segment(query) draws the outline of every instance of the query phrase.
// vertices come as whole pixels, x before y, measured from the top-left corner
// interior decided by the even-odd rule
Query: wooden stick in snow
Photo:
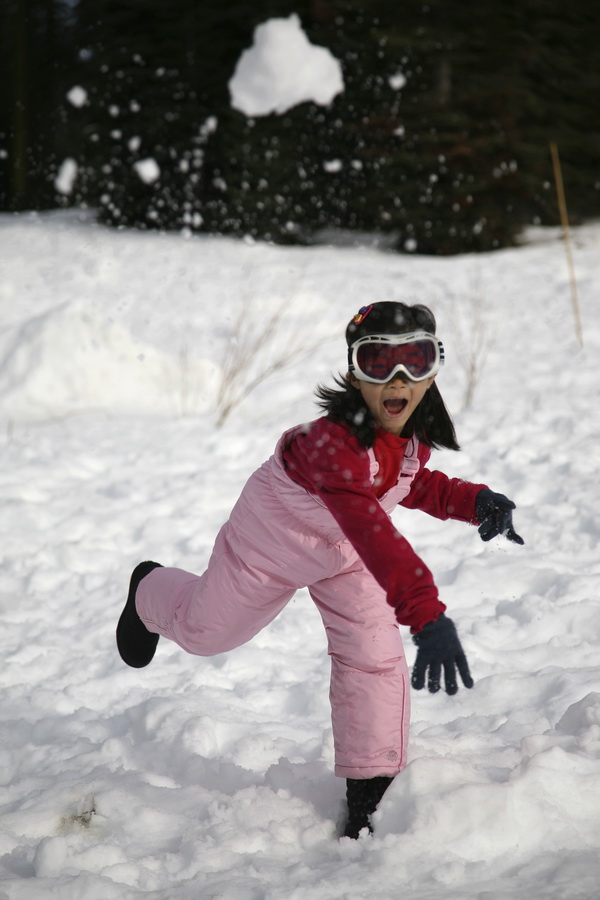
[[[583,340],[581,320],[577,291],[573,256],[568,215],[559,154],[556,142],[552,141],[550,146],[559,208],[569,272],[573,310],[575,321],[575,329],[579,343],[583,348]]]

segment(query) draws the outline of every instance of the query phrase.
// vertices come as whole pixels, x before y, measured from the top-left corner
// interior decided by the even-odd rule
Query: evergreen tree
[[[396,248],[436,254],[491,249],[512,243],[524,223],[558,221],[548,143],[555,139],[560,149],[570,210],[576,219],[598,214],[600,136],[595,117],[600,77],[597,55],[598,15],[586,0],[509,0],[451,4],[443,0],[225,0],[219,5],[183,0],[85,0],[73,6],[56,0],[6,0],[0,43],[0,67],[10,90],[0,97],[9,126],[0,135],[0,180],[11,189],[5,208],[71,203],[96,208],[102,220],[117,226],[192,229],[293,242],[313,242],[331,228],[380,234]],[[228,84],[242,52],[251,45],[254,27],[269,19],[297,14],[310,41],[327,48],[343,65],[344,89],[327,108],[307,101],[286,112],[251,119],[231,107]],[[80,166],[72,195],[57,194],[53,182],[58,165],[68,155]],[[76,84],[85,90],[83,106],[68,102],[65,94]]]
[[[67,6],[47,0],[4,0],[0,10],[0,123],[0,187],[1,207],[5,209],[42,209],[55,205],[54,180],[64,147],[64,118],[61,108],[72,60],[69,43],[70,25]]]
[[[538,220],[545,224],[557,223],[557,210],[549,150],[550,141],[555,140],[559,148],[570,213],[574,221],[597,216],[600,208],[600,182],[597,165],[600,154],[600,127],[597,114],[600,91],[600,57],[597,50],[600,37],[600,14],[593,4],[578,0],[566,3],[561,0],[530,0],[517,14],[518,42],[520,55],[521,91],[517,99],[517,117],[521,150],[520,163],[527,190],[523,204],[516,210],[519,221]]]
[[[302,22],[310,39],[329,48],[344,66],[345,90],[327,110],[308,103],[284,114],[248,122],[233,119],[225,135],[227,200],[233,212],[223,226],[281,240],[311,240],[320,228],[339,227],[395,235],[398,247],[433,253],[491,249],[512,243],[523,225],[535,221],[557,221],[548,148],[550,139],[561,139],[572,208],[592,215],[598,208],[597,176],[593,160],[598,158],[598,130],[592,117],[599,74],[593,14],[581,0],[568,4],[535,0],[502,4],[487,0],[471,4],[383,0],[366,3],[350,0],[323,0],[304,11]],[[589,61],[589,70],[573,64],[578,54]]]
[[[393,234],[399,247],[439,253],[465,249],[485,249],[510,243],[517,225],[510,213],[514,195],[520,191],[510,140],[510,98],[496,89],[497,72],[488,61],[487,73],[481,57],[486,52],[485,33],[460,14],[449,15],[445,3],[430,4],[377,2],[368,5],[330,0],[302,21],[313,42],[327,46],[344,66],[345,91],[325,110],[308,103],[282,116],[232,124],[228,134],[230,163],[225,180],[237,214],[228,224],[279,240],[301,237],[307,241],[322,228],[333,227]],[[486,9],[480,11],[481,23],[486,21]]]
[[[227,84],[242,48],[250,42],[253,28],[260,20],[261,11],[237,0],[221,6],[199,4],[190,0],[174,0],[168,6],[161,0],[89,0],[80,7],[80,24],[87,52],[81,66],[81,78],[90,98],[85,111],[85,143],[81,151],[85,162],[78,195],[98,207],[102,221],[139,227],[227,229],[228,209],[221,203],[224,182],[220,172],[223,147],[222,133],[230,112]]]
[[[118,0],[90,0],[79,7],[80,27],[83,41],[79,77],[88,98],[81,115],[83,139],[80,151],[83,163],[77,196],[98,208],[101,219],[112,224],[170,228],[198,218],[199,204],[195,188],[202,159],[203,131],[202,110],[194,86],[194,46],[197,27],[194,5],[177,0],[168,6],[156,0],[133,0],[123,3]]]

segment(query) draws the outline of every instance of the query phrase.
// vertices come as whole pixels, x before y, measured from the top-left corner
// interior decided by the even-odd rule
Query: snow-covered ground
[[[593,900],[600,881],[600,742],[599,461],[600,227],[590,225],[574,233],[574,253],[585,346],[580,350],[575,334],[565,253],[557,230],[539,231],[520,249],[446,259],[387,254],[370,249],[284,248],[219,239],[110,232],[73,215],[0,217],[0,389],[1,426],[0,613],[2,624],[1,699],[0,899],[125,900],[142,896],[159,900],[307,900],[511,898]],[[414,692],[409,767],[395,780],[376,815],[376,835],[356,841],[336,838],[345,783],[333,776],[325,639],[318,615],[303,590],[268,630],[240,650],[209,660],[195,659],[164,639],[150,668],[129,670],[115,653],[114,632],[132,566],[145,557],[201,572],[216,534],[248,475],[270,454],[281,430],[317,415],[312,388],[345,367],[344,325],[360,305],[380,298],[429,303],[437,314],[448,360],[437,381],[454,415],[463,452],[434,454],[435,465],[454,475],[485,482],[516,500],[515,526],[527,544],[481,543],[475,529],[399,509],[395,521],[432,569],[462,637],[477,684],[453,697]],[[472,403],[465,409],[469,362],[477,363]],[[245,365],[223,378],[232,346]],[[234,408],[217,429],[230,400]]]

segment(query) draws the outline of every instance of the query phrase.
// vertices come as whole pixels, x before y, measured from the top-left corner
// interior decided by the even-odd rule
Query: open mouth
[[[405,399],[399,398],[386,399],[383,404],[387,414],[392,417],[400,416],[404,411],[409,402]]]

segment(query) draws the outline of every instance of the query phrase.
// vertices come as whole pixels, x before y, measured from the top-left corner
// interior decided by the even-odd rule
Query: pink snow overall
[[[282,436],[273,456],[250,477],[227,522],[219,532],[207,570],[200,577],[176,568],[156,568],[141,582],[136,595],[137,610],[148,630],[173,640],[188,652],[204,657],[226,652],[248,641],[277,616],[299,588],[307,587],[324,621],[332,665],[330,689],[336,776],[355,778],[396,775],[405,765],[409,714],[409,678],[400,635],[393,608],[386,602],[385,592],[373,578],[325,505],[289,478],[281,461],[282,448],[298,429],[293,429]],[[388,515],[406,495],[420,466],[417,456],[418,443],[414,439],[408,445],[397,483],[379,501]],[[379,470],[373,451],[369,451],[372,480]]]

